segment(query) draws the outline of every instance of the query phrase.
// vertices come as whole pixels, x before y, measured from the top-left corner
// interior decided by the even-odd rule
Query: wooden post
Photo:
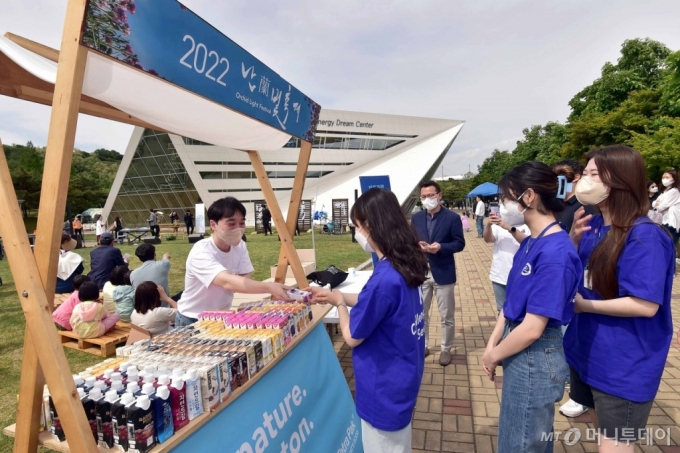
[[[302,141],[300,153],[289,205],[286,224],[291,237],[293,236],[297,226],[300,205],[312,149],[312,142]],[[275,281],[281,283],[285,282],[285,276],[287,271],[288,261],[283,244],[282,244],[276,272]]]
[[[14,240],[12,246],[14,257],[13,274],[27,320],[27,324],[20,389],[25,392],[20,395],[14,448],[15,452],[36,452],[39,423],[39,408],[42,402],[43,368],[46,372],[48,385],[72,451],[97,451],[97,447],[71,377],[70,369],[51,318],[56,280],[59,246],[71,167],[76,128],[87,54],[87,50],[80,45],[81,31],[87,6],[87,0],[68,0],[52,106],[38,218],[35,252],[35,259],[29,248],[22,246],[21,235],[26,236],[20,213],[15,214],[18,221],[7,237]],[[2,195],[8,212],[13,212],[11,204],[17,202],[10,177]],[[4,152],[1,163],[6,167]]]
[[[30,246],[4,152],[0,142],[0,208],[4,214],[0,229],[22,308],[27,320],[27,330],[31,333],[24,348],[30,348],[30,353],[36,354],[45,373],[49,388],[72,451],[93,452],[98,451],[94,438],[73,381],[68,363],[58,337],[37,265]],[[27,377],[39,377],[40,373],[34,371],[30,376],[22,375],[21,389],[36,392],[20,394],[16,436],[14,450],[23,452],[36,451],[37,447],[40,408],[33,413],[28,411],[36,399],[40,404],[42,400],[42,382],[28,382]],[[27,434],[34,434],[35,438],[29,438]]]
[[[266,202],[271,211],[273,220],[282,244],[289,261],[297,283],[300,288],[308,287],[308,283],[305,273],[292,241],[291,235],[283,218],[282,213],[260,156],[257,151],[247,151],[255,173],[259,181]]]

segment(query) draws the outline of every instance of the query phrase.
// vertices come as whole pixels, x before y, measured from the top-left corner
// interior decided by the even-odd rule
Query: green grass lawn
[[[0,275],[4,284],[0,288],[0,429],[15,423],[23,343],[25,322],[8,263],[6,259],[0,261]],[[331,264],[343,269],[355,267],[370,258],[356,243],[352,243],[349,234],[329,236],[316,233],[315,237],[317,264],[318,269],[324,269]],[[280,243],[275,236],[252,235],[247,231],[247,243],[251,259],[255,269],[254,279],[263,280],[270,277],[270,266],[277,263],[280,247]],[[186,258],[192,246],[185,240],[165,241],[156,247],[158,258],[168,251],[171,255],[170,290],[173,295],[183,289]],[[99,357],[65,348],[65,352],[73,374],[103,360]],[[294,238],[296,249],[312,248],[312,234],[304,234]],[[132,257],[130,266],[134,269],[142,264],[134,255],[135,245],[119,245],[123,254],[129,253]],[[11,451],[13,439],[0,434],[0,452]],[[85,270],[89,272],[89,253],[93,248],[75,250],[85,259]],[[87,235],[86,242],[90,245],[94,244],[94,235]]]

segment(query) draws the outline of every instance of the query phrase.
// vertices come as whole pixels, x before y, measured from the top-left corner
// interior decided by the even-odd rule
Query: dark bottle
[[[105,398],[99,400],[96,404],[96,414],[97,422],[98,442],[99,446],[106,448],[112,448],[114,444],[112,417],[112,407],[115,402],[119,400],[119,395],[114,389],[106,393]]]
[[[90,392],[87,397],[81,399],[89,423],[92,430],[95,441],[96,443],[98,441],[97,418],[96,408],[97,402],[103,398],[100,389],[95,386]]]
[[[60,441],[65,441],[65,436],[62,425],[56,410],[52,397],[50,395],[49,400],[49,404],[50,412],[52,420],[51,432],[54,437]]]
[[[155,445],[153,413],[151,402],[148,395],[142,394],[135,403],[127,408],[128,418],[128,427],[129,449],[133,449],[141,453],[144,453],[152,449]]]
[[[112,423],[114,442],[114,446],[120,450],[124,451],[128,451],[129,444],[128,440],[127,417],[127,408],[133,404],[135,400],[134,396],[130,393],[125,393],[120,399],[112,405]]]
[[[189,422],[187,403],[186,387],[184,381],[181,377],[173,377],[170,389],[172,402],[171,402],[173,417],[173,423],[175,431],[178,431],[188,424]]]

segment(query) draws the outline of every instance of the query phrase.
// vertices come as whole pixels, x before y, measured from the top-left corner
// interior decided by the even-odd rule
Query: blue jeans
[[[555,403],[561,400],[564,394],[565,381],[569,373],[563,349],[561,327],[546,327],[541,337],[527,348],[503,361],[503,384],[499,422],[498,453],[553,453],[552,437],[555,408]],[[519,324],[506,323],[504,338]]]
[[[176,328],[180,327],[184,327],[193,324],[197,322],[197,319],[192,318],[182,315],[178,310],[176,314],[175,326]]]
[[[496,282],[492,282],[492,288],[495,296],[497,311],[500,315],[503,305],[506,300],[506,286]]]
[[[481,237],[483,235],[484,223],[483,221],[484,217],[482,216],[477,216],[476,221],[476,223],[478,235],[479,236]]]

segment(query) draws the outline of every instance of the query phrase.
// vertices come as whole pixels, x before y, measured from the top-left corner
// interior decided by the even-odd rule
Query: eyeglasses
[[[422,194],[420,198],[421,200],[430,199],[436,198],[439,194],[438,192],[436,193],[432,193],[423,195]]]

